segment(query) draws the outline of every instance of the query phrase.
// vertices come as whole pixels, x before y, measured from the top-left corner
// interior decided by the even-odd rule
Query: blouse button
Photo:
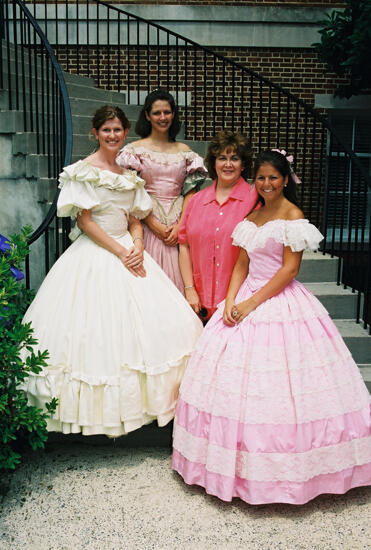
[[[220,212],[220,216],[224,215],[223,214],[223,212]]]
[[[216,231],[219,231],[219,227],[218,228],[217,226]]]

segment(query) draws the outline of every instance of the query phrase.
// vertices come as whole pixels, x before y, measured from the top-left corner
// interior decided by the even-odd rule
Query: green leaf
[[[0,318],[0,376],[0,469],[14,470],[20,463],[23,451],[18,450],[29,447],[33,450],[44,447],[48,437],[47,426],[47,419],[56,411],[57,399],[52,399],[46,406],[44,411],[29,404],[26,393],[21,386],[32,373],[37,374],[46,366],[49,355],[47,351],[38,349],[37,339],[33,335],[33,331],[31,323],[22,324],[23,315],[31,301],[34,294],[13,278],[10,273],[10,267],[14,266],[22,269],[28,250],[28,239],[32,232],[32,228],[28,226],[23,228],[20,235],[12,235],[9,239],[11,246],[10,253],[5,255],[0,253]]]

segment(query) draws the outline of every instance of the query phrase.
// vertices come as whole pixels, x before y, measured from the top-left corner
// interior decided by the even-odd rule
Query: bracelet
[[[139,240],[138,239],[142,241],[143,243],[143,238],[139,236],[137,236],[133,238],[133,242],[135,242],[135,240]]]
[[[194,287],[193,283],[192,285],[184,286],[185,291],[186,290],[189,289],[194,288]]]

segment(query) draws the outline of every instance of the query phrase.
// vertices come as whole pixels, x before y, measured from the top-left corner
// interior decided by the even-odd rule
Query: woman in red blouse
[[[206,163],[210,176],[215,179],[213,185],[194,195],[189,202],[178,235],[180,250],[179,263],[185,287],[186,298],[196,313],[200,314],[205,319],[209,319],[214,312],[218,303],[225,298],[232,271],[238,256],[238,247],[233,247],[231,236],[234,227],[250,212],[257,200],[257,193],[254,186],[247,183],[246,178],[251,166],[251,154],[249,142],[243,135],[229,131],[220,131],[210,143],[206,158]]]

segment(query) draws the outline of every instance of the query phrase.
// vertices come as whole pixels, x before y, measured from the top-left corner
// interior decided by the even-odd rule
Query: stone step
[[[73,82],[66,82],[69,95],[70,99],[86,99],[93,100],[104,101],[109,104],[120,105],[118,106],[126,105],[126,93],[109,90],[104,89],[95,87],[90,84],[86,85],[82,84],[77,84]],[[137,107],[138,111],[140,110],[140,107]],[[137,114],[135,110],[135,118]]]
[[[26,178],[33,178],[31,177],[40,178],[48,178],[49,174],[48,165],[48,156],[41,154],[27,154],[26,157],[26,175],[25,173]]]
[[[108,92],[106,97],[103,93],[100,99],[91,99],[87,97],[83,99],[70,97],[70,102],[71,110],[72,114],[77,114],[80,116],[86,116],[91,118],[96,110],[104,105],[105,105],[111,102],[109,100],[111,92]],[[117,101],[114,103],[123,109],[127,117],[130,119],[125,110],[125,98],[122,98],[121,104]]]
[[[371,360],[371,337],[366,329],[364,329],[362,324],[358,324],[352,319],[334,319],[334,322],[338,329],[347,346],[351,352],[354,359],[358,364],[368,364]]]
[[[89,86],[82,86],[68,83],[67,88],[70,100],[72,111],[75,105],[78,107],[74,109],[77,113],[90,115],[99,107],[106,104],[110,104],[117,105],[122,108],[129,119],[137,120],[137,109],[139,114],[140,108],[129,109],[129,114],[125,99],[125,95],[120,93],[96,88]],[[27,89],[24,95],[21,90],[19,95],[18,110],[23,110],[24,101],[25,103],[27,112],[31,107],[31,98],[32,100],[32,111],[35,111],[37,106],[40,113],[43,104],[47,105],[47,90],[42,90],[40,86],[36,92],[33,88],[32,93]],[[9,109],[9,103],[8,90],[4,89],[0,91],[0,109]],[[85,102],[88,100],[94,103],[89,105],[92,109],[92,113],[81,112],[81,102]],[[15,94],[14,90],[12,109],[16,109]],[[80,96],[73,95],[75,89],[79,89]],[[86,90],[84,96],[81,90]],[[132,111],[133,116],[130,116]]]
[[[371,363],[367,363],[369,364],[357,364],[360,369],[362,376],[369,391],[371,394]]]
[[[24,133],[24,116],[25,112],[21,109],[17,110],[0,109],[0,133],[4,134]],[[27,133],[32,133],[31,130],[30,111],[26,109]],[[46,127],[47,117],[42,117],[39,111],[38,120],[41,134],[43,123]],[[52,133],[53,125],[55,119],[51,113],[49,118],[50,124],[50,130]],[[33,116],[32,121],[34,131],[36,131],[36,116]],[[33,115],[35,115],[34,111]]]
[[[6,88],[9,73],[13,78],[16,74],[20,80],[22,77],[22,68],[20,56],[20,50],[18,53],[18,66],[16,68],[14,47],[11,47],[10,56],[10,67],[8,67],[8,60],[6,48],[3,43],[2,51],[3,67],[3,74]],[[65,71],[61,72],[66,83],[69,82],[84,86],[95,86],[95,81],[93,77],[82,76],[77,74]],[[45,60],[42,62],[39,55],[36,62],[37,66],[37,75],[38,79],[42,79],[45,74],[47,65]],[[24,78],[28,87],[29,84],[29,68],[28,55],[24,55],[24,63],[25,71]],[[35,70],[34,59],[32,55],[31,62],[31,73],[34,79]],[[49,63],[49,73],[51,76],[53,69],[51,63]]]
[[[306,283],[305,285],[321,302],[327,310],[333,319],[356,319],[357,295],[350,290],[337,285],[333,282],[315,282],[313,283]]]
[[[317,282],[331,282],[336,281],[337,276],[338,258],[333,258],[329,255],[321,252],[304,251],[303,257],[299,274],[297,278],[300,281],[304,283]]]
[[[123,109],[126,115],[134,126],[137,119],[136,115],[131,117],[127,113],[125,102],[125,98],[117,98],[112,102],[114,92],[101,90],[100,99],[96,99],[70,98],[71,115],[87,116],[85,124],[79,133],[83,133],[87,125],[91,128],[91,119],[95,111],[99,108],[107,104],[112,104],[117,105]],[[23,113],[23,101],[26,105],[27,120],[30,120],[31,112],[35,118],[35,114],[38,110],[39,116],[42,111],[47,109],[47,105],[46,94],[38,94],[32,94],[32,109],[31,111],[30,96],[28,93],[24,98],[22,95],[19,99],[19,108],[16,110],[16,104],[13,105],[13,110]],[[8,110],[8,91],[0,90],[0,110]],[[52,110],[52,103],[49,101],[49,109]]]
[[[22,130],[23,126],[23,114],[21,111],[9,110],[0,110],[0,133],[7,134],[11,134]]]

